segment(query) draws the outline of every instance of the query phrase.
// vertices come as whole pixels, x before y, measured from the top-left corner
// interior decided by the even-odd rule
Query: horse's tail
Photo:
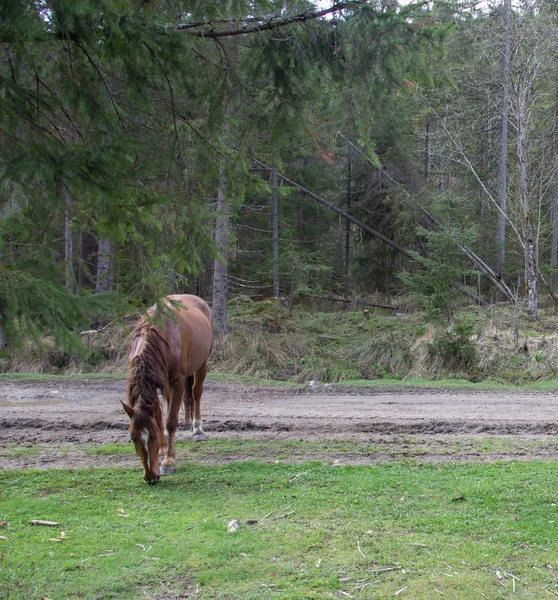
[[[142,320],[133,333],[129,350],[128,389],[128,404],[139,409],[146,409],[152,416],[159,408],[157,390],[160,389],[165,395],[168,391],[168,367],[169,347],[167,342],[156,327]]]
[[[194,402],[193,391],[194,375],[191,375],[186,378],[185,383],[185,391],[184,402],[186,417],[186,423],[192,423],[194,412]]]

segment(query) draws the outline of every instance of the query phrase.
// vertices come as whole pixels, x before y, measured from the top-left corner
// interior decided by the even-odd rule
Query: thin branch
[[[99,76],[101,80],[109,98],[120,123],[127,134],[130,135],[126,125],[120,113],[118,106],[102,73],[99,67],[92,58],[89,54],[85,47],[82,45],[78,39],[74,39],[77,46],[78,46]]]
[[[79,137],[82,141],[85,141],[81,132],[76,123],[75,123],[67,109],[64,107],[57,96],[43,80],[38,76],[38,81],[51,95],[58,103],[61,110],[77,133]]]
[[[229,158],[216,148],[204,135],[185,118],[177,114],[177,119],[185,124],[194,131],[194,133],[200,137],[208,146],[222,158],[229,162]]]

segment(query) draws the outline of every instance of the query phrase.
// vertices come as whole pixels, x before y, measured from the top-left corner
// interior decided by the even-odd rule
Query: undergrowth
[[[291,312],[281,304],[271,300],[256,302],[248,298],[237,298],[229,303],[230,335],[216,339],[209,366],[210,372],[223,376],[232,375],[304,383],[314,380],[325,383],[358,380],[405,380],[415,378],[430,380],[458,378],[476,382],[491,380],[514,384],[524,384],[555,379],[558,373],[558,317],[552,308],[540,308],[538,323],[529,323],[510,307],[500,306],[482,310],[472,307],[456,315],[452,327],[429,322],[422,312],[403,314],[384,309],[352,312],[312,312],[295,309]],[[80,357],[61,352],[46,339],[42,348],[30,345],[0,360],[0,371],[67,374],[116,373],[125,374],[127,365],[127,348],[129,326],[116,325],[99,332],[83,332],[89,353]]]

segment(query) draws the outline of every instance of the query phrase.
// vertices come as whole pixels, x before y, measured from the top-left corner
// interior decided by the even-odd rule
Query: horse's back
[[[203,314],[204,314],[211,324],[211,313],[209,307],[205,301],[201,298],[197,296],[188,294],[176,294],[167,296],[167,300],[171,303],[179,303],[188,309],[193,308],[199,310]]]
[[[213,335],[210,309],[204,300],[194,295],[185,294],[183,295],[170,295],[166,299],[176,312],[178,329],[180,340],[179,344],[174,347],[178,350],[176,357],[180,364],[180,369],[185,377],[191,375],[204,365],[211,352],[213,345]]]

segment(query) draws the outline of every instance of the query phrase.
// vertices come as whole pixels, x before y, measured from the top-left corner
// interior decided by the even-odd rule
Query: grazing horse
[[[200,407],[204,381],[206,376],[206,363],[213,346],[212,322],[209,308],[203,300],[193,295],[170,295],[147,310],[147,317],[141,317],[132,335],[128,353],[129,363],[127,386],[127,404],[122,402],[125,411],[130,418],[129,432],[144,469],[144,480],[152,485],[160,481],[160,475],[172,472],[175,468],[176,458],[174,440],[179,421],[180,405],[184,401],[187,422],[192,422],[194,441],[206,440],[203,430]],[[166,440],[164,434],[162,409],[158,396],[159,389],[167,403],[166,430]],[[162,459],[160,471],[159,464],[160,451]]]

